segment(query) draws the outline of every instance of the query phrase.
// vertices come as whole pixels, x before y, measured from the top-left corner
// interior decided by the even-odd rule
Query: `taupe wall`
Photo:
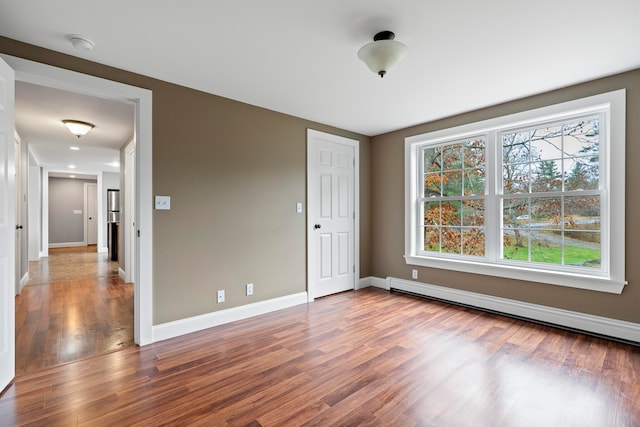
[[[96,184],[96,181],[67,178],[63,178],[49,177],[49,210],[48,214],[49,226],[49,244],[70,243],[84,242],[84,183],[91,183]],[[80,211],[80,214],[75,214],[74,211]]]
[[[576,311],[634,322],[640,322],[640,264],[637,260],[640,249],[640,223],[637,219],[640,208],[640,169],[635,164],[640,155],[640,69],[630,72],[578,85],[525,99],[401,130],[372,138],[371,150],[372,188],[372,276],[384,278],[390,276],[411,280],[411,268],[418,268],[421,281],[439,285]],[[589,291],[451,271],[408,266],[403,259],[404,247],[404,137],[495,117],[610,91],[627,88],[626,153],[626,276],[629,284],[620,295]]]
[[[153,194],[171,196],[171,211],[154,211],[153,323],[157,324],[303,291],[306,287],[306,237],[305,214],[295,213],[295,202],[306,202],[306,127],[360,140],[361,162],[361,276],[370,276],[369,138],[364,136],[244,104],[25,44],[0,37],[0,52],[153,90]],[[226,289],[227,303],[215,304],[216,289]],[[254,297],[243,296],[244,286],[248,281],[255,284]],[[283,94],[283,96],[304,96],[297,94]]]

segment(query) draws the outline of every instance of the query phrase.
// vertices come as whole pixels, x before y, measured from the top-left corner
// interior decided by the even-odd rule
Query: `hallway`
[[[133,342],[133,284],[123,282],[118,275],[118,263],[109,260],[106,253],[96,253],[96,246],[50,249],[49,257],[29,263],[29,280],[20,295],[16,297],[16,376],[32,373],[58,365],[132,346]]]

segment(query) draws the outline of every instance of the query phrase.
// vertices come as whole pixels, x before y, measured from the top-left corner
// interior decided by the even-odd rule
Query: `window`
[[[616,293],[620,293],[624,285],[624,208],[625,91],[618,91],[476,123],[407,138],[405,142],[406,196],[405,219],[405,258],[408,264],[457,270]]]

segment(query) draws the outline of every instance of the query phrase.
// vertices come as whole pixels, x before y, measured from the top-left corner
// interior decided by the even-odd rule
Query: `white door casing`
[[[139,345],[145,345],[153,342],[152,286],[153,282],[153,205],[145,201],[152,200],[152,92],[149,90],[76,72],[63,69],[0,53],[0,59],[4,59],[15,71],[15,78],[18,80],[74,92],[111,99],[125,100],[134,104],[135,118],[136,158],[136,203],[138,207],[136,211],[136,248],[135,261],[138,267],[135,272],[134,301],[134,341]],[[43,221],[42,240],[46,239],[48,234],[47,221]],[[43,211],[46,211],[47,188],[43,184]],[[47,177],[48,171],[45,167],[43,174]],[[45,246],[43,252],[47,251]]]
[[[357,177],[358,141],[309,129],[307,133],[307,188],[308,270],[308,293],[309,301],[319,297],[355,288],[356,278],[359,274],[359,253],[358,249],[359,236],[357,224],[358,213],[358,182]]]
[[[14,129],[14,71],[0,58],[0,392],[12,381],[15,374],[15,269],[15,198]]]
[[[124,223],[125,257],[125,275],[124,279],[126,283],[134,282],[135,272],[135,264],[134,259],[136,241],[135,237],[135,191],[136,185],[135,168],[136,144],[134,138],[125,148],[125,186]]]
[[[97,184],[87,183],[84,184],[85,196],[85,219],[86,229],[85,240],[87,245],[94,245],[98,243],[98,215]]]

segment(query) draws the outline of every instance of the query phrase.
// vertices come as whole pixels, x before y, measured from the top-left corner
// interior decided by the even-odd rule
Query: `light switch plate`
[[[155,209],[158,210],[170,210],[170,196],[155,196]]]
[[[298,213],[302,213],[303,209],[303,204],[300,202],[299,201],[296,205],[296,212]]]

